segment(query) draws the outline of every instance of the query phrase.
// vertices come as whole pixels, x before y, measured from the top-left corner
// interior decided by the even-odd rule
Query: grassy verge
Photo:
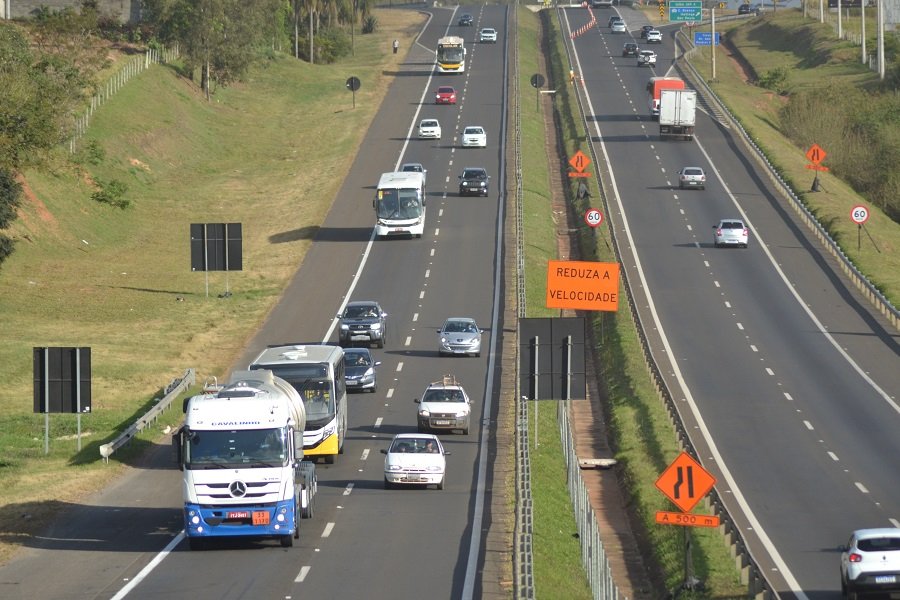
[[[304,255],[340,184],[328,174],[348,167],[390,81],[389,74],[401,57],[392,55],[389,42],[396,37],[408,48],[424,17],[411,11],[378,11],[379,32],[357,38],[355,56],[338,65],[312,66],[283,56],[266,64],[245,82],[218,91],[210,104],[171,68],[155,67],[133,80],[94,115],[79,166],[61,154],[49,170],[26,172],[27,194],[20,218],[10,230],[18,245],[0,275],[0,371],[5,383],[0,392],[0,508],[0,531],[4,532],[0,561],[7,559],[19,538],[31,535],[60,509],[104,485],[181,414],[174,410],[107,466],[100,461],[99,448],[151,406],[161,386],[193,366],[202,377],[225,372],[266,315]],[[49,456],[43,453],[43,416],[32,414],[31,350],[33,346],[91,346],[93,411],[82,417],[84,448],[76,451],[74,415],[51,415]],[[205,295],[203,274],[190,273],[188,226],[189,222],[244,222],[244,271],[229,275],[230,298],[218,298],[227,283],[223,273],[210,273],[210,298]],[[124,211],[90,200],[99,183],[116,180],[125,183],[131,208]],[[351,74],[363,80],[354,110],[344,83]]]

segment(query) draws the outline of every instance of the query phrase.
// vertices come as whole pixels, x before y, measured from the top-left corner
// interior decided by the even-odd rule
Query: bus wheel
[[[280,537],[280,542],[282,547],[288,548],[293,546],[293,539],[294,539],[292,535],[285,535]]]
[[[331,465],[335,463],[335,455],[329,455],[331,454],[323,456],[325,464],[327,464]]]

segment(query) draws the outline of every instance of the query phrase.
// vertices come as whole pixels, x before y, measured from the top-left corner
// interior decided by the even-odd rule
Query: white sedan
[[[464,147],[479,147],[483,148],[487,146],[487,142],[486,133],[483,127],[479,126],[466,126],[461,135],[461,145]]]
[[[443,489],[446,469],[446,456],[449,452],[445,451],[438,437],[432,434],[414,433],[397,434],[388,449],[380,449],[386,455],[384,465],[384,488],[390,489],[397,485],[435,485],[438,490]]]
[[[441,127],[439,121],[435,119],[422,119],[418,128],[418,138],[426,138],[441,139]]]

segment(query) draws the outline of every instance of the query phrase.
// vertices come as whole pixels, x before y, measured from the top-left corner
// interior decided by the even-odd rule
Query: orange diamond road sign
[[[575,154],[569,161],[569,163],[578,173],[582,173],[589,165],[591,161],[583,152],[579,150]]]
[[[821,163],[827,155],[824,149],[823,149],[817,144],[813,144],[806,153],[806,157],[815,165],[817,165]]]
[[[713,475],[707,471],[693,458],[687,452],[682,452],[659,477],[655,484],[657,488],[685,513],[690,512],[700,499],[712,489],[716,481]]]

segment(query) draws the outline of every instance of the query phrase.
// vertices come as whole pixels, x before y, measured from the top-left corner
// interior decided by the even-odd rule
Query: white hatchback
[[[841,548],[841,585],[843,597],[854,599],[865,593],[875,593],[894,598],[900,590],[900,528],[875,528],[858,530],[853,532],[847,545]]]
[[[435,119],[421,119],[418,129],[418,138],[424,138],[441,139],[441,127],[439,121]]]
[[[461,145],[464,147],[487,147],[487,142],[486,133],[483,127],[479,126],[466,126],[461,135]]]
[[[492,28],[482,28],[479,33],[479,43],[496,43],[497,41],[498,33],[496,29]]]
[[[397,434],[388,449],[380,449],[386,455],[384,463],[384,488],[390,489],[397,485],[435,485],[438,490],[443,489],[446,469],[446,452],[437,436],[432,434],[413,433]]]
[[[647,43],[662,43],[662,34],[659,30],[651,29],[646,34],[646,39]]]

